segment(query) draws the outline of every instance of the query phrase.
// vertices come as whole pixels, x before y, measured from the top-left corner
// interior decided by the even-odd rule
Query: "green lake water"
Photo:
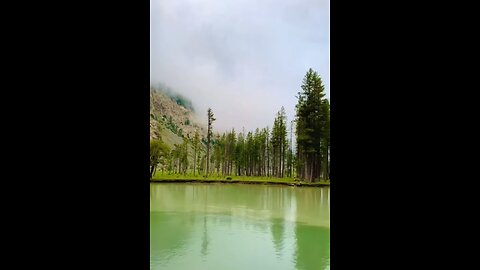
[[[193,270],[212,270],[289,269],[330,269],[330,206],[330,190],[327,186],[322,188],[229,184],[159,184],[151,183],[150,188],[150,269]]]

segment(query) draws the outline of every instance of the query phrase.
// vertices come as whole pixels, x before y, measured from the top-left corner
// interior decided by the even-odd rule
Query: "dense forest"
[[[318,73],[309,68],[302,82],[301,89],[298,93],[295,119],[288,121],[284,107],[280,108],[273,120],[272,128],[266,127],[248,131],[238,132],[232,129],[222,134],[213,134],[213,128],[215,119],[213,111],[209,108],[207,114],[208,123],[207,138],[203,138],[196,132],[194,136],[185,136],[182,144],[175,144],[172,150],[159,138],[150,141],[150,175],[153,176],[157,170],[167,174],[200,175],[206,177],[210,175],[223,176],[254,176],[283,178],[289,177],[308,182],[316,182],[320,180],[330,180],[330,103],[325,97],[324,86]],[[292,139],[292,132],[295,132],[295,142]],[[295,152],[291,146],[295,143]]]

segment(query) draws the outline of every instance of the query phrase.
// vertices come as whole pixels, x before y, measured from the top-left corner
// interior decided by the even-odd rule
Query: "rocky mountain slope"
[[[193,138],[195,131],[199,132],[201,138],[206,138],[206,125],[201,123],[198,119],[191,102],[187,99],[177,94],[173,94],[167,91],[150,88],[150,139],[154,139],[161,138],[172,150],[175,144],[181,144],[184,138]]]

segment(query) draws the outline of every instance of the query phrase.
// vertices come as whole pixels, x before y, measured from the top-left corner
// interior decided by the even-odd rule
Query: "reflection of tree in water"
[[[269,189],[265,189],[264,196],[266,200],[266,207],[278,215],[284,215],[284,209],[288,209],[288,207],[285,207],[285,199],[291,196],[286,196],[285,192],[289,192],[291,191],[283,188],[271,188]],[[280,257],[283,248],[284,232],[284,220],[279,218],[272,218],[270,225],[270,230],[272,234],[272,238],[277,257]]]
[[[201,253],[205,258],[208,253],[208,245],[209,241],[208,240],[208,236],[206,220],[206,215],[207,211],[206,209],[208,198],[208,193],[206,188],[204,188],[203,191],[203,193],[205,200],[203,200],[204,204],[204,222],[203,231],[202,244]]]
[[[330,232],[327,228],[297,224],[295,231],[297,240],[296,259],[296,268],[299,270],[309,270],[314,269],[323,270],[329,265],[330,253]]]
[[[271,230],[273,242],[275,249],[277,257],[281,257],[281,252],[283,248],[284,230],[284,221],[280,219],[273,219],[271,223]]]
[[[209,243],[207,231],[206,218],[206,216],[204,216],[204,225],[203,232],[202,245],[201,252],[203,256],[206,256],[208,253],[208,245]]]

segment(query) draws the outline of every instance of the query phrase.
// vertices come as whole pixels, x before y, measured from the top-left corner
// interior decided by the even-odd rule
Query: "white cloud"
[[[285,107],[288,118],[292,119],[296,102],[295,94],[299,91],[304,74],[311,67],[320,73],[326,87],[327,97],[329,97],[329,0],[271,1],[236,0],[232,1],[201,1],[151,0],[151,73],[152,83],[163,82],[192,100],[201,117],[205,117],[207,107],[212,107],[217,119],[214,129],[221,130],[233,128],[240,130],[244,127],[248,130],[272,125],[274,116],[281,106]]]

